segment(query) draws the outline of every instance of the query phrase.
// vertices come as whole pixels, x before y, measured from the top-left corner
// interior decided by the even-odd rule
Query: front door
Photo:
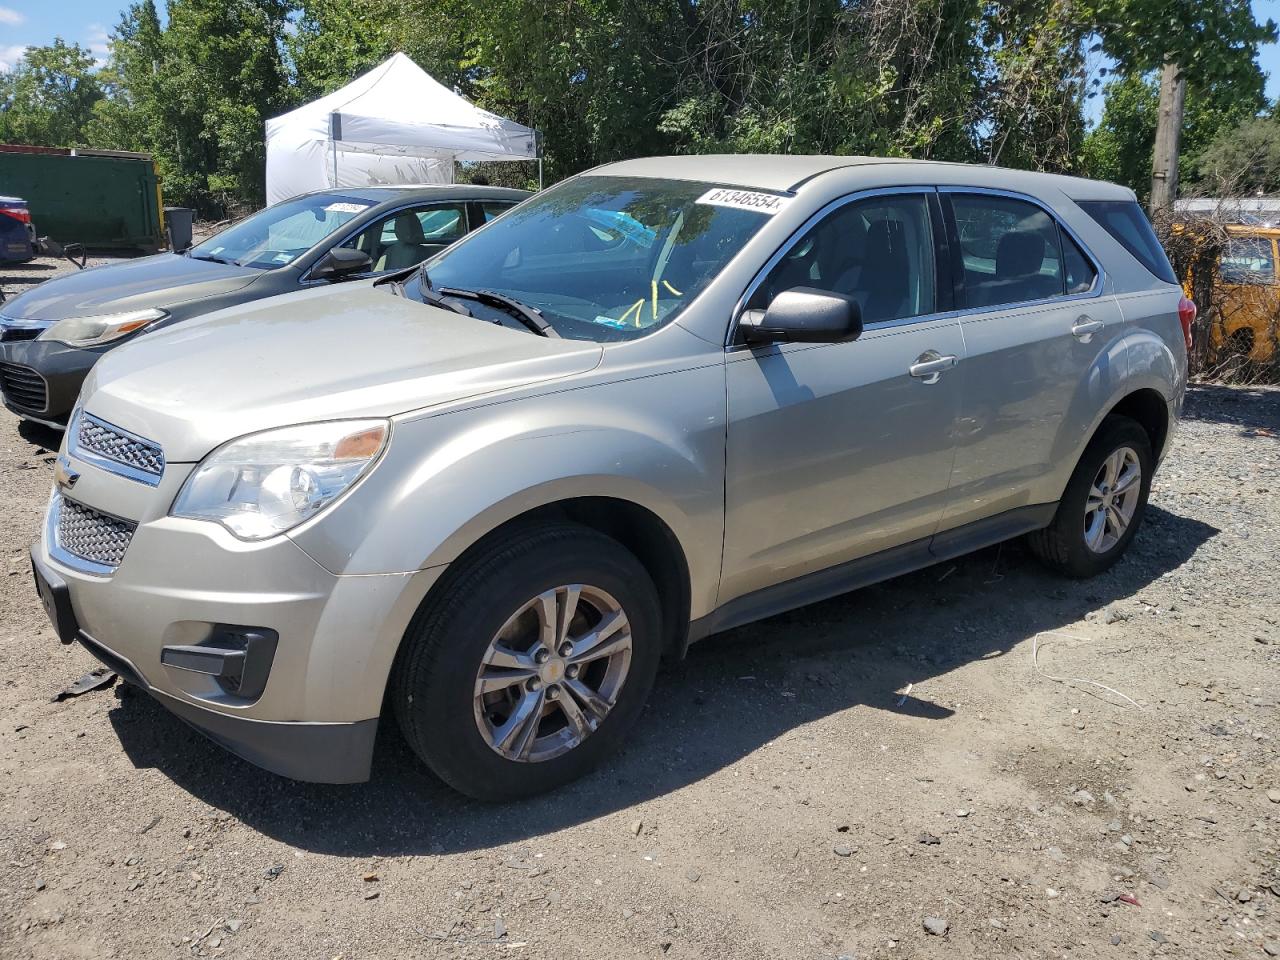
[[[895,546],[916,542],[924,550],[943,513],[953,457],[953,430],[960,407],[959,368],[965,355],[957,319],[940,315],[949,302],[939,302],[933,191],[911,190],[855,199],[833,210],[784,250],[749,299],[749,308],[765,308],[780,291],[801,285],[853,295],[861,306],[865,332],[853,343],[731,347],[727,359],[728,425],[726,476],[726,524],[720,604],[760,589]]]

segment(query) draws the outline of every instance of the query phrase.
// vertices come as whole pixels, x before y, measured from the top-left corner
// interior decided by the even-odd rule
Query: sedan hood
[[[112,313],[152,307],[162,308],[240,289],[264,273],[256,269],[195,259],[169,253],[151,256],[87,269],[49,280],[0,307],[5,317],[22,320],[57,320],[73,317]]]
[[[393,415],[587,372],[599,364],[603,347],[589,342],[542,337],[407,300],[385,290],[363,285],[320,289],[229,308],[140,338],[105,356],[94,368],[81,394],[87,412],[161,444],[169,462],[196,462],[221,443],[265,428],[330,419]]]

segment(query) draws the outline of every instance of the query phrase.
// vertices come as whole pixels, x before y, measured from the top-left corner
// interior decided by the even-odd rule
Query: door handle
[[[1095,320],[1086,315],[1081,315],[1071,329],[1071,334],[1083,343],[1089,343],[1093,334],[1103,329],[1105,325],[1102,321]]]
[[[938,381],[942,372],[955,366],[958,358],[954,355],[941,355],[936,351],[930,350],[920,355],[909,368],[910,376],[919,379],[926,384],[932,384]]]

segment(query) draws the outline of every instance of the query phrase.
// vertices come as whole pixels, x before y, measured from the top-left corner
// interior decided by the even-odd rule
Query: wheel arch
[[[1161,393],[1152,387],[1142,387],[1124,395],[1107,411],[1103,418],[1114,415],[1122,415],[1134,420],[1144,429],[1150,441],[1155,460],[1159,462],[1169,438],[1170,418],[1169,403]],[[1101,421],[1094,428],[1093,435],[1101,426]]]
[[[662,615],[664,657],[682,657],[687,647],[692,587],[689,562],[682,544],[670,525],[652,510],[632,500],[609,495],[580,495],[549,501],[519,512],[494,526],[467,545],[449,565],[461,570],[470,558],[489,548],[494,542],[508,538],[519,531],[550,523],[565,522],[575,523],[614,539],[633,554],[650,575],[658,594]],[[450,578],[447,573],[433,584],[421,602],[421,606],[428,604],[446,588]]]

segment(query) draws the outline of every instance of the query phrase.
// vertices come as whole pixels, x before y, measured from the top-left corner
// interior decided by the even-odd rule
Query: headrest
[[[425,235],[420,221],[416,215],[410,212],[397,214],[394,221],[394,233],[399,242],[409,244],[420,244],[425,242]]]
[[[1040,273],[1044,261],[1046,242],[1043,234],[1035,230],[1020,229],[1011,231],[1003,235],[998,242],[996,255],[995,274],[997,279],[1007,279]]]

